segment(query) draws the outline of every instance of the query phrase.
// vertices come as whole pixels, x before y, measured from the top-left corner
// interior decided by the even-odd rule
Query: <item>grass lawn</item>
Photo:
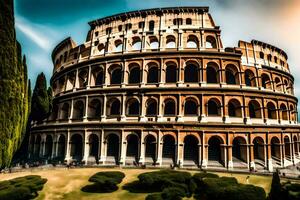
[[[153,171],[155,170],[141,169],[132,169],[110,168],[83,168],[81,169],[62,169],[40,170],[34,170],[30,172],[24,172],[8,174],[0,174],[0,181],[10,179],[17,177],[29,175],[39,175],[48,180],[40,194],[37,199],[40,200],[44,199],[51,200],[59,199],[74,200],[72,199],[80,200],[87,199],[92,200],[96,199],[103,200],[109,199],[136,200],[144,200],[147,194],[139,193],[131,193],[125,190],[122,190],[122,186],[126,183],[136,180],[138,175],[145,172]],[[115,171],[118,170],[124,172],[126,175],[122,182],[119,186],[118,190],[112,193],[101,194],[89,193],[82,192],[80,189],[88,183],[89,185],[88,178],[97,172],[102,171]],[[267,176],[249,175],[248,183],[259,186],[264,188],[267,194],[269,192],[272,178],[271,176]],[[247,174],[216,173],[220,176],[232,176],[236,178],[241,183],[246,184],[246,180]],[[197,172],[195,171],[191,171],[192,174]]]

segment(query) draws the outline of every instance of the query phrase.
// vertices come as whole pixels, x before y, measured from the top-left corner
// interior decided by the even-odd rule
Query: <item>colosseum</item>
[[[294,79],[290,72],[287,54],[282,50],[269,44],[254,39],[250,42],[238,41],[238,47],[223,48],[220,27],[215,25],[207,7],[170,7],[127,12],[99,19],[89,22],[90,27],[85,44],[78,45],[70,38],[66,38],[53,49],[52,58],[54,65],[53,74],[50,82],[53,89],[53,109],[51,114],[45,121],[33,123],[30,137],[29,158],[33,159],[58,160],[69,162],[77,161],[89,165],[116,165],[127,166],[142,165],[162,167],[167,166],[176,166],[190,168],[217,168],[233,170],[272,170],[296,164],[300,161],[299,146],[300,131],[297,116],[297,99],[294,95]]]

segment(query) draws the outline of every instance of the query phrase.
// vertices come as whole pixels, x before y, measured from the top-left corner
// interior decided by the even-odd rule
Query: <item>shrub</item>
[[[163,200],[162,195],[161,197],[161,193],[153,193],[155,194],[150,194],[146,196],[145,200]]]
[[[8,181],[4,181],[0,182],[0,199],[18,200],[31,199],[32,199],[38,196],[38,191],[42,190],[44,185],[47,181],[47,179],[43,179],[39,176],[33,175],[29,176],[28,176],[16,178]]]
[[[89,178],[89,182],[93,182],[93,184],[84,186],[81,190],[85,192],[96,193],[106,193],[116,191],[118,188],[117,184],[121,183],[125,175],[124,173],[116,171],[111,171],[113,172],[99,172],[95,174]]]
[[[175,187],[168,187],[170,188],[165,188],[162,192],[161,194],[162,198],[162,199],[167,200],[180,200],[184,197],[186,196],[186,192],[183,188]]]
[[[289,182],[287,182],[282,185],[282,198],[288,200],[300,200],[300,184],[293,184]]]

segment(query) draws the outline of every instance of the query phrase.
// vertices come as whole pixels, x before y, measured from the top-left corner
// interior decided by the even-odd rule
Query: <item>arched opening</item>
[[[207,104],[208,114],[208,116],[220,116],[221,114],[221,106],[220,102],[216,99],[210,99]]]
[[[286,106],[284,106],[286,105],[282,103],[280,106],[280,108],[282,120],[288,120],[288,111]]]
[[[259,53],[261,59],[264,59],[264,53],[262,52]]]
[[[54,104],[53,107],[50,118],[52,120],[57,120],[58,114],[58,108],[57,104]]]
[[[209,140],[208,143],[208,159],[210,163],[208,164],[218,163],[216,164],[221,163],[223,165],[224,156],[223,153],[223,147],[220,146],[224,143],[220,137],[216,136],[212,136]]]
[[[66,91],[74,89],[75,85],[75,81],[76,77],[75,72],[76,71],[71,72],[67,74],[66,83],[66,87],[65,89]]]
[[[296,136],[293,137],[294,147],[294,152],[295,156],[298,156],[299,147],[298,140]]]
[[[64,135],[60,135],[59,138],[57,145],[58,145],[57,150],[57,157],[61,160],[63,160],[65,157],[65,150],[66,140]]]
[[[206,72],[207,83],[219,83],[219,78],[218,69],[219,69],[217,65],[213,63],[210,63],[207,65]]]
[[[281,85],[282,85],[280,80],[277,76],[275,79],[275,87],[277,91],[282,91]]]
[[[177,81],[177,68],[175,64],[167,64],[166,71],[166,83],[176,83]]]
[[[91,134],[89,137],[89,157],[92,157],[92,161],[94,161],[98,162],[99,155],[98,151],[99,153],[99,139],[97,135],[95,134]],[[90,158],[89,159],[90,161]]]
[[[262,87],[265,89],[272,89],[271,84],[271,82],[269,76],[266,74],[262,74],[261,78],[262,80]]]
[[[87,86],[88,82],[87,77],[87,71],[85,70],[81,70],[79,73],[78,77],[79,79],[79,88],[83,88]]]
[[[60,118],[60,119],[65,120],[67,120],[69,117],[69,104],[68,103],[64,103],[61,109]]]
[[[247,144],[245,139],[241,137],[235,137],[233,141],[232,151],[233,161],[240,162],[240,161],[247,162]]]
[[[146,104],[146,115],[149,116],[156,116],[158,111],[157,101],[153,99],[149,99]]]
[[[174,163],[175,161],[175,140],[173,136],[171,135],[165,135],[163,138],[163,150],[162,155],[163,161]]]
[[[102,69],[97,73],[93,75],[96,77],[94,77],[95,81],[95,86],[100,86],[104,84],[104,73]]]
[[[139,151],[139,140],[138,136],[134,134],[131,134],[127,136],[127,141],[126,158],[127,160],[131,160],[137,162],[138,162],[139,158],[138,149]]]
[[[108,159],[109,157],[113,159],[115,163],[115,164],[119,164],[119,145],[120,147],[119,137],[115,134],[109,134],[107,137],[107,155]]]
[[[166,37],[166,48],[176,48],[175,37],[170,35]]]
[[[198,165],[199,163],[199,145],[198,147],[199,142],[197,138],[196,137],[192,135],[189,135],[184,138],[184,163],[186,163],[186,161],[190,161],[194,162],[194,164]]]
[[[212,36],[207,36],[206,39],[206,46],[205,44],[206,48],[217,48],[216,39]]]
[[[150,49],[155,50],[159,48],[159,45],[157,37],[154,36],[150,36],[149,39],[150,45]]]
[[[140,113],[140,108],[139,101],[136,99],[130,99],[129,101],[128,99],[127,106],[127,115],[130,116],[138,116]]]
[[[29,146],[30,150],[29,152],[30,154],[30,158],[32,158],[33,157],[35,152],[34,151],[35,140],[35,136],[33,134],[30,138],[30,148]]]
[[[260,104],[256,101],[255,100],[251,100],[248,105],[249,111],[249,117],[252,118],[261,118],[261,109]]]
[[[155,26],[155,23],[152,19],[149,23],[149,31],[153,31]]]
[[[262,138],[260,137],[255,137],[253,141],[254,159],[256,160],[260,160],[264,161],[265,159],[264,144],[264,142]],[[262,165],[264,165],[263,163]]]
[[[295,120],[295,115],[294,106],[292,105],[290,105],[290,121],[295,121],[296,119]]]
[[[199,45],[198,38],[196,36],[192,35],[188,36],[187,44],[187,48],[198,48],[198,43]]]
[[[241,106],[241,105],[239,101],[235,99],[231,99],[228,104],[228,113],[230,117],[242,117]]]
[[[115,43],[115,47],[114,52],[121,52],[123,49],[123,44],[121,40],[116,40]]]
[[[276,110],[276,109],[275,105],[271,102],[270,101],[267,105],[268,118],[271,119],[277,119]]]
[[[164,115],[167,116],[172,116],[176,115],[176,110],[175,101],[172,99],[166,99],[164,103]]]
[[[246,86],[252,87],[256,87],[256,79],[254,73],[250,70],[246,70],[245,73],[245,80]]]
[[[195,83],[199,82],[198,66],[197,66],[193,64],[189,64],[185,67],[184,72],[184,82],[187,83]]]
[[[48,159],[50,159],[52,155],[53,140],[51,135],[47,135],[46,137],[45,146],[45,152],[44,157]]]
[[[108,115],[113,116],[119,116],[121,112],[120,111],[120,102],[119,100],[115,98],[116,99],[112,99],[108,104],[108,108],[107,109],[109,113],[108,114]]]
[[[84,115],[84,105],[83,101],[79,101],[81,100],[77,101],[76,101],[74,105],[73,114],[73,119],[78,120],[82,120],[82,119]]]
[[[111,81],[110,79],[111,84],[121,84],[122,80],[122,71],[121,67],[117,67],[111,70]]]
[[[186,25],[192,25],[192,19],[191,18],[187,18],[186,21]]]
[[[187,99],[184,106],[184,114],[187,116],[194,116],[198,115],[198,108],[197,101],[193,99],[189,98],[191,99]]]
[[[129,79],[129,84],[136,84],[140,83],[140,78],[141,80],[140,73],[140,67],[138,66],[134,66],[130,68]]]
[[[147,137],[146,135],[145,142],[146,146],[145,147],[145,155],[146,161],[148,157],[149,158],[154,162],[156,161],[156,140],[154,136],[152,135],[148,135]]]
[[[287,160],[291,160],[291,151],[290,144],[290,140],[288,136],[285,136],[284,139],[284,143],[285,153],[285,157]]]
[[[274,158],[278,160],[279,159],[280,161],[280,142],[278,138],[277,137],[273,137],[271,140],[271,155],[273,158],[274,160]]]
[[[132,50],[137,50],[135,51],[141,50],[142,44],[141,39],[138,37],[134,37],[133,39],[132,46]]]
[[[100,119],[102,113],[102,109],[100,100],[96,99],[92,99],[94,100],[90,101],[89,106],[88,112],[89,116],[89,118],[94,119]]]
[[[70,154],[73,160],[80,161],[82,160],[83,148],[83,143],[82,136],[78,134],[74,134],[71,138],[70,143],[71,147],[71,151]]]
[[[159,79],[158,81],[159,73],[158,67],[157,65],[153,65],[149,67],[147,79],[147,83],[158,83]]]
[[[239,84],[239,76],[237,68],[233,65],[227,65],[225,69],[226,77],[226,83],[228,84],[232,84],[234,85]]]
[[[41,148],[40,150],[41,144],[41,136],[39,135],[37,135],[35,140],[34,155],[35,158],[38,158],[40,154],[40,152]]]
[[[104,54],[105,50],[105,45],[102,43],[98,45],[98,50],[100,54]]]

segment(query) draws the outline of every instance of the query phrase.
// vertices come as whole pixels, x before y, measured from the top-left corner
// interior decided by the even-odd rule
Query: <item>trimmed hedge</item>
[[[125,174],[121,172],[117,171],[113,171],[109,172],[99,172],[95,174],[89,178],[89,182],[91,182],[94,184],[85,186],[81,189],[83,192],[98,193],[109,193],[117,190],[118,188],[118,186],[117,185],[122,182],[122,181],[125,176]]]
[[[31,199],[32,199],[38,196],[37,192],[42,190],[44,185],[47,181],[47,179],[43,179],[39,176],[35,175],[31,175],[29,176],[21,177],[6,181],[4,181],[0,182],[0,199],[18,200]]]
[[[282,184],[282,195],[285,200],[300,200],[300,184],[295,184],[288,182]]]

